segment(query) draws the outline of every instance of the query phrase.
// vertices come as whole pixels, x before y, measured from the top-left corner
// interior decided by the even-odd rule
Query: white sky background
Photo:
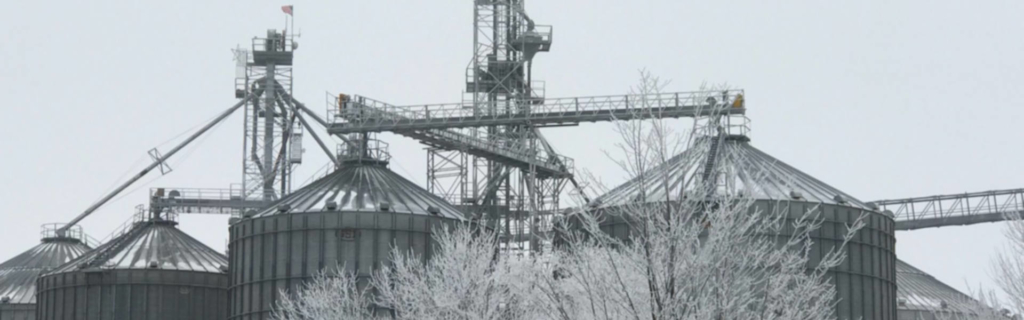
[[[670,91],[693,90],[703,81],[733,85],[746,90],[754,146],[862,200],[1024,187],[1018,164],[1024,162],[1019,125],[1024,116],[1024,40],[1023,1],[859,1],[846,3],[810,1],[585,1],[553,0],[528,2],[528,12],[540,24],[554,24],[553,51],[537,55],[534,79],[546,80],[548,97],[623,94],[637,81],[637,70],[644,67],[673,82]],[[229,49],[284,23],[279,1],[233,1],[8,1],[0,14],[0,113],[7,119],[0,129],[0,242],[0,260],[5,260],[37,244],[40,223],[67,221],[148,162],[147,150],[203,122],[233,104],[234,67]],[[459,102],[472,52],[472,1],[386,1],[311,1],[294,3],[301,36],[295,62],[295,95],[315,110],[324,110],[324,91],[360,94],[396,104]],[[241,180],[241,113],[232,116],[197,147],[184,150],[172,163],[174,172],[101,209],[81,224],[98,240],[129,218],[135,205],[145,202],[149,186],[224,188]],[[897,233],[899,257],[955,287],[993,287],[988,265],[1003,242],[1001,223]],[[572,128],[544,129],[555,147],[614,186],[624,178],[600,150],[612,150],[616,138],[609,124],[587,124]],[[421,184],[425,181],[425,153],[421,145],[405,138],[384,134],[391,146],[393,170]],[[183,216],[182,229],[218,250],[224,250],[227,233],[226,216]],[[295,178],[299,183],[327,161],[307,134],[305,161]],[[141,181],[139,187],[159,176],[157,171]]]

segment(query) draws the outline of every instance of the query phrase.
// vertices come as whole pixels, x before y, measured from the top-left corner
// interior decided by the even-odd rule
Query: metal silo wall
[[[440,217],[390,212],[362,212],[330,211],[326,212],[292,213],[242,220],[230,227],[229,261],[231,273],[230,308],[230,319],[270,319],[272,309],[278,298],[280,290],[295,290],[321,270],[341,266],[359,276],[363,285],[374,270],[388,259],[392,245],[403,251],[411,250],[426,259],[431,256],[433,244],[431,230],[443,224],[453,226],[460,221]]]
[[[36,304],[0,304],[0,320],[36,320]]]
[[[846,248],[847,256],[842,265],[828,272],[829,281],[836,287],[837,295],[836,317],[841,320],[856,319],[896,320],[896,288],[895,223],[893,219],[882,214],[841,205],[812,203],[796,201],[784,201],[756,200],[751,210],[759,209],[763,212],[788,211],[789,217],[786,222],[789,226],[797,218],[817,206],[824,220],[819,229],[812,232],[811,237],[814,243],[810,265],[817,265],[822,255],[826,254],[831,248],[842,244],[846,224],[851,224],[863,213],[868,214],[865,227],[859,231]],[[630,228],[620,219],[610,217],[600,226],[604,232],[622,239],[629,238]],[[782,236],[787,236],[785,229]]]
[[[221,320],[227,318],[227,292],[228,278],[227,274],[172,270],[115,269],[96,271],[81,271],[52,274],[41,277],[38,282],[37,311],[39,320],[56,320],[60,319],[103,320],[141,319],[160,320]]]

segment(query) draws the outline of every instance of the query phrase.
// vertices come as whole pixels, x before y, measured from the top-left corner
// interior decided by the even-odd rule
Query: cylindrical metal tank
[[[11,259],[0,264],[0,320],[36,320],[36,281],[41,274],[68,262],[82,255],[91,250],[85,243],[85,237],[80,227],[74,227],[62,236],[58,236],[55,231],[64,225],[60,224],[47,224],[42,227],[42,243],[23,253]]]
[[[72,319],[95,320],[147,319],[160,320],[221,320],[227,317],[227,293],[228,281],[226,257],[176,228],[176,222],[158,217],[139,221],[97,249],[42,276],[38,282],[38,320]]]
[[[449,203],[389,170],[386,161],[378,160],[368,161],[364,159],[346,162],[340,169],[283,198],[269,208],[244,218],[231,226],[229,249],[231,274],[230,319],[269,319],[281,290],[294,290],[321,270],[331,270],[339,265],[356,274],[364,286],[372,272],[388,260],[392,248],[415,252],[426,259],[432,255],[432,232],[442,225],[452,226],[465,220],[463,214]],[[364,156],[373,152],[361,152]]]
[[[896,286],[895,223],[892,217],[780,161],[751,146],[746,136],[731,136],[718,143],[700,143],[645,173],[643,179],[634,179],[595,199],[591,204],[601,214],[605,216],[600,229],[621,239],[629,239],[630,227],[621,217],[615,217],[615,209],[627,204],[661,202],[667,198],[677,201],[679,195],[696,186],[705,186],[699,179],[706,176],[718,182],[717,192],[742,192],[756,199],[751,209],[789,215],[785,223],[790,224],[809,210],[817,208],[823,220],[820,230],[812,232],[813,250],[810,265],[817,265],[823,255],[835,246],[840,245],[845,234],[845,224],[853,223],[861,214],[867,214],[866,225],[846,247],[847,257],[841,266],[828,272],[829,281],[836,287],[838,300],[835,313],[838,319],[863,319],[896,320]],[[677,182],[670,185],[669,190],[660,184],[667,180]],[[709,167],[715,170],[709,175],[703,174]],[[691,183],[683,180],[700,177]],[[714,162],[708,166],[709,159]]]

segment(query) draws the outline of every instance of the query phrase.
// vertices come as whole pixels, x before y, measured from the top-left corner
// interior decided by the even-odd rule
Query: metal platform
[[[707,101],[697,101],[710,96],[721,98],[730,103],[743,94],[743,90],[732,90],[711,94],[704,92],[683,92],[642,95],[624,95],[543,99],[536,99],[518,107],[522,112],[495,114],[487,112],[488,107],[466,103],[408,106],[394,106],[360,96],[354,96],[336,109],[328,110],[330,118],[336,120],[328,129],[331,134],[395,131],[495,126],[502,125],[529,124],[535,127],[573,125],[586,122],[705,116],[716,114],[745,114],[745,109],[741,102],[725,110],[715,110],[709,106]]]
[[[267,202],[260,200],[246,199],[242,198],[242,189],[211,189],[189,188],[154,188],[150,190],[150,208],[168,208],[177,213],[229,214],[233,216],[239,216],[248,209],[259,210],[266,207]]]

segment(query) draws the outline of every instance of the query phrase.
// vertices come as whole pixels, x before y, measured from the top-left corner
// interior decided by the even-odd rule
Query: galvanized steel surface
[[[826,277],[836,288],[837,299],[835,312],[838,319],[864,319],[895,320],[897,316],[896,298],[897,292],[895,244],[895,222],[891,217],[870,209],[855,198],[800,171],[751,146],[746,138],[734,136],[722,141],[715,157],[718,176],[716,192],[747,195],[756,200],[750,209],[784,215],[789,222],[801,217],[809,210],[817,210],[823,219],[821,227],[810,235],[813,242],[808,268],[817,265],[824,254],[843,243],[846,227],[862,215],[867,215],[866,224],[846,246],[847,259],[841,265],[828,271]],[[629,204],[673,200],[704,185],[702,179],[711,146],[706,140],[645,172],[641,178],[635,178],[594,200],[601,211],[609,214],[601,225],[601,229],[610,235],[623,239],[629,238],[632,233],[631,225],[617,215],[617,209]]]
[[[434,215],[429,212],[431,207],[437,209],[437,215],[444,218],[463,219],[463,214],[456,208],[439,197],[421,188],[414,183],[402,177],[380,164],[357,164],[347,165],[336,171],[287,196],[254,216],[259,217],[281,214],[280,208],[286,207],[288,212],[306,212],[327,211],[327,202],[336,203],[336,211],[367,211],[376,212],[381,211],[381,203],[388,203],[389,211],[419,215]]]
[[[88,252],[90,248],[76,239],[64,238],[45,238],[42,243],[23,253],[11,259],[0,264],[0,299],[10,298],[10,304],[28,304],[35,303],[36,281],[40,274],[70,261]]]
[[[228,278],[226,257],[177,229],[176,222],[158,219],[136,222],[130,230],[84,255],[40,277],[38,284],[38,319],[54,320],[63,319],[112,320],[119,319],[190,320],[220,320],[226,318]]]
[[[297,289],[319,271],[342,267],[358,276],[364,284],[375,269],[388,263],[392,249],[415,253],[426,260],[433,252],[432,233],[443,225],[451,227],[465,221],[459,209],[378,164],[350,163],[341,169],[284,198],[267,210],[232,224],[230,235],[231,284],[230,289],[230,320],[268,320],[281,291]],[[388,211],[383,211],[378,205],[383,202],[389,203]],[[325,208],[328,201],[334,201],[337,206],[332,209]],[[287,205],[289,209],[283,213],[277,207]],[[430,213],[429,207],[436,208],[437,215]]]
[[[111,320],[134,319],[167,320],[222,320],[227,318],[227,299],[228,273],[217,273],[154,269],[86,269],[77,271],[43,275],[39,282],[36,320]]]
[[[923,271],[912,266],[903,261],[898,260],[896,265],[898,289],[897,293],[900,303],[899,310],[924,311],[928,312],[962,310],[971,310],[982,306],[978,301],[965,294],[960,292],[936,279]]]
[[[782,200],[793,199],[792,192],[800,193],[803,201],[831,204],[841,204],[836,198],[837,194],[844,201],[843,205],[864,209],[868,208],[863,202],[751,146],[744,137],[734,137],[725,140],[718,148],[716,165],[719,172],[726,172],[728,176],[720,185],[758,199]],[[667,199],[677,200],[680,194],[702,185],[699,181],[704,174],[706,160],[712,143],[702,142],[689,149],[684,151],[649,170],[641,177],[634,178],[594,200],[604,207],[623,205],[637,201],[646,202],[655,202]],[[662,186],[666,179],[672,183],[666,188]]]
[[[174,222],[157,220],[141,222],[135,225],[132,230],[102,245],[95,250],[53,271],[52,273],[70,272],[81,269],[83,264],[90,268],[115,269],[155,269],[221,273],[221,267],[227,266],[227,258],[194,238],[177,229]]]

